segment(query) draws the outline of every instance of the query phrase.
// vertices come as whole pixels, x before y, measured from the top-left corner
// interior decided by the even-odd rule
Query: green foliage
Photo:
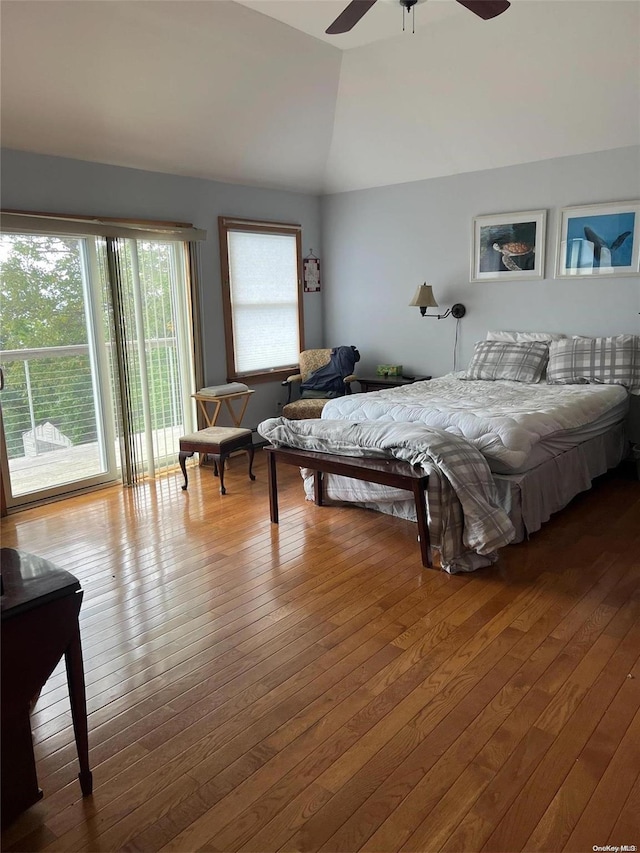
[[[2,235],[2,275],[0,283],[0,303],[2,311],[2,321],[0,329],[0,349],[5,350],[87,343],[87,330],[85,321],[81,264],[78,240],[49,237],[27,237],[12,235]]]
[[[0,285],[0,349],[5,351],[89,344],[84,301],[82,240],[48,236],[4,235],[0,239],[1,280]],[[171,245],[150,242],[122,242],[119,260],[126,305],[129,313],[127,338],[132,359],[131,372],[136,386],[133,397],[141,398],[135,323],[133,309],[137,282],[135,272],[139,275],[153,430],[182,423],[178,372],[175,364],[172,283],[174,255]],[[30,357],[26,366],[24,359],[4,361],[5,389],[2,394],[3,413],[9,458],[24,455],[22,434],[32,427],[29,399],[33,405],[33,419],[37,425],[49,421],[76,444],[97,441],[95,405],[89,356],[88,351],[56,358]],[[110,341],[109,300],[103,257],[98,250],[98,264],[103,296],[104,336]],[[140,405],[134,421],[136,430],[144,429]],[[137,270],[131,255],[137,247]],[[167,338],[166,345],[156,340]]]

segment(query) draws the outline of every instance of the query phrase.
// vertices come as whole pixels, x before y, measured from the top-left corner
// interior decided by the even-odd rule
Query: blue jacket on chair
[[[301,397],[305,398],[305,392],[310,392],[309,396],[337,397],[345,395],[345,387],[344,378],[352,374],[355,365],[360,359],[360,354],[355,346],[342,346],[332,349],[329,362],[312,373],[300,386]]]

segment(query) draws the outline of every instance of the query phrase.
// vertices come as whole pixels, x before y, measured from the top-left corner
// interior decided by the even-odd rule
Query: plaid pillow
[[[537,342],[524,343],[487,341],[477,342],[466,373],[460,378],[468,380],[510,380],[528,383],[539,382],[547,363],[549,350],[547,343]]]
[[[628,333],[610,337],[586,338],[575,338],[552,342],[549,348],[549,361],[547,375],[547,381],[551,384],[620,384],[629,388],[640,387],[640,337]]]

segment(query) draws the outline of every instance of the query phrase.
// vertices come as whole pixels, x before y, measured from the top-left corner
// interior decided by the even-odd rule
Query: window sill
[[[262,371],[251,373],[239,373],[228,378],[229,382],[235,381],[250,384],[257,384],[271,382],[281,382],[286,379],[291,375],[299,371],[299,366],[295,364],[288,367],[280,368],[276,370]]]

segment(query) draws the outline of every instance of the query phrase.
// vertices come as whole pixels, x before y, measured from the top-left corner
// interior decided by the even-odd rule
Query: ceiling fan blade
[[[462,5],[483,19],[488,20],[501,14],[509,8],[510,4],[507,0],[456,0]]]
[[[345,33],[351,30],[374,4],[377,0],[352,0],[330,26],[326,31],[326,34],[338,34]]]

